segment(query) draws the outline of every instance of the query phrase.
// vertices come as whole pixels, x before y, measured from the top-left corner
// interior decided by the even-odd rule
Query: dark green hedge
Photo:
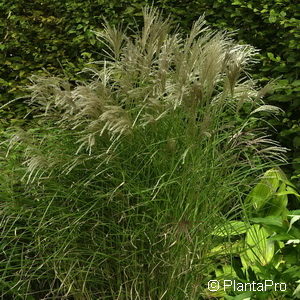
[[[279,77],[276,93],[268,97],[267,100],[271,104],[277,105],[281,107],[286,111],[285,115],[273,124],[278,131],[278,138],[282,144],[291,149],[290,156],[290,161],[294,164],[287,170],[295,175],[300,174],[300,71],[300,1],[296,0],[219,0],[207,6],[206,13],[207,19],[210,23],[219,28],[239,29],[238,34],[239,39],[251,44],[260,49],[260,58],[261,62],[255,70],[256,76],[264,81]]]
[[[141,24],[141,8],[147,4],[151,4],[150,0],[83,0],[33,0],[29,1],[21,0],[7,0],[0,3],[0,33],[3,38],[0,42],[0,105],[24,94],[24,87],[28,82],[28,78],[30,74],[49,71],[53,74],[63,74],[72,80],[80,79],[80,75],[75,74],[88,62],[99,59],[101,48],[92,31],[101,29],[101,24],[104,18],[117,25],[120,21],[135,26],[134,17],[137,17],[137,25]],[[209,24],[217,29],[239,30],[236,37],[261,49],[261,63],[256,66],[254,73],[263,83],[280,76],[277,92],[267,98],[270,103],[281,106],[286,112],[285,116],[279,119],[274,125],[279,130],[278,137],[284,145],[292,149],[290,155],[293,159],[295,175],[300,173],[300,99],[299,95],[300,89],[299,69],[300,65],[300,0],[160,0],[154,1],[154,5],[162,9],[166,15],[171,14],[175,22],[179,22],[184,31],[189,29],[193,21],[200,15],[204,13]],[[18,119],[25,111],[25,107],[21,100],[17,100],[10,108],[1,109],[1,122],[6,126],[10,123],[19,123]]]

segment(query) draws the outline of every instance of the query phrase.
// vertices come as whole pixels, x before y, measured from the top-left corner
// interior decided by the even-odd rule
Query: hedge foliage
[[[134,17],[138,26],[142,23],[141,9],[144,5],[152,3],[148,0],[84,0],[41,0],[37,1],[13,0],[8,0],[0,2],[0,31],[3,38],[0,43],[0,104],[4,104],[17,97],[24,95],[24,86],[29,82],[28,78],[31,74],[47,72],[54,74],[62,74],[71,80],[81,79],[81,75],[75,74],[89,62],[100,59],[101,45],[97,40],[93,30],[101,30],[101,25],[105,17],[112,24],[118,24],[121,20],[125,24],[135,25]],[[209,24],[218,29],[238,30],[237,38],[260,49],[260,61],[255,70],[258,78],[262,78],[262,84],[273,78],[281,77],[277,82],[277,92],[268,97],[268,101],[283,108],[287,113],[273,125],[278,129],[278,134],[282,144],[294,150],[290,154],[293,159],[294,174],[300,174],[300,124],[299,120],[300,106],[300,80],[299,76],[300,58],[300,2],[296,0],[180,0],[154,0],[154,5],[164,10],[165,14],[171,14],[174,22],[179,23],[184,30],[188,30],[194,20],[204,13]],[[20,116],[24,114],[25,107],[21,100],[15,102],[13,106],[3,108],[0,112],[4,117],[1,121],[2,125],[6,126],[10,123],[20,123]]]

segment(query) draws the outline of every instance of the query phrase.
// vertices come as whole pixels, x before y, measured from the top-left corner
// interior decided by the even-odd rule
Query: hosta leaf
[[[286,215],[287,213],[287,209],[286,209],[288,201],[288,196],[280,193],[282,193],[286,192],[287,185],[286,187],[285,183],[281,183],[278,190],[278,194],[274,194],[274,195],[271,199],[269,205],[270,205],[270,209],[268,213],[270,215],[275,215],[273,216],[280,215]],[[281,195],[277,195],[279,194],[281,194]]]
[[[288,180],[283,172],[279,169],[274,168],[266,172],[259,183],[254,187],[248,196],[246,200],[250,202],[257,211],[261,210],[263,208],[268,208],[267,215],[286,215],[287,211],[286,208],[289,194],[298,195],[292,185]]]
[[[268,217],[258,218],[251,218],[251,220],[252,222],[261,224],[266,225],[270,225],[277,226],[281,227],[282,225],[282,219],[281,217],[273,216],[266,216]]]
[[[292,219],[291,219],[288,231],[288,233],[291,229],[293,224],[300,219],[300,215],[292,215],[294,216],[290,215],[288,216],[292,216]]]
[[[274,241],[268,239],[269,235],[265,229],[259,225],[255,224],[248,230],[246,235],[245,242],[246,249],[245,253],[241,254],[242,264],[243,262],[244,267],[249,267],[253,265],[265,265],[269,263],[272,259],[274,255]]]
[[[222,237],[235,235],[239,235],[244,233],[247,231],[247,227],[245,223],[241,221],[230,221],[229,223],[224,226],[216,228],[213,232],[212,235],[214,235]]]
[[[243,251],[244,246],[242,242],[240,240],[233,243],[227,242],[221,244],[215,247],[211,250],[209,255],[212,256],[219,255],[234,254],[238,254],[242,251]]]

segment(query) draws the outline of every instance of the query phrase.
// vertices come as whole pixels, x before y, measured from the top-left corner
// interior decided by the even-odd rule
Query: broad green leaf
[[[300,298],[300,280],[299,280],[295,283],[299,283],[299,284],[296,288],[293,293],[293,296],[297,296],[295,297]]]
[[[252,221],[252,222],[264,225],[269,225],[274,226],[281,227],[283,226],[283,222],[282,217],[278,216],[265,216],[267,217],[259,218],[260,217],[255,218],[251,218],[250,221]]]
[[[221,227],[216,228],[212,233],[212,235],[214,235],[222,237],[235,235],[239,235],[244,233],[247,231],[247,227],[244,222],[240,221],[230,221],[225,225]]]
[[[300,210],[290,210],[289,212],[289,216],[300,215]]]
[[[264,206],[267,203],[277,190],[280,185],[280,177],[277,170],[275,169],[271,169],[266,172],[261,180],[252,190],[247,198],[247,201],[250,201],[256,210],[258,210]]]
[[[291,229],[293,224],[300,219],[300,215],[288,215],[293,217],[291,218],[293,219],[291,219],[288,231],[288,233]]]
[[[238,254],[242,251],[243,251],[244,246],[242,241],[240,240],[237,241],[232,243],[228,242],[224,242],[217,246],[213,248],[210,252],[209,256],[223,255],[232,254]]]
[[[235,278],[236,274],[235,271],[232,266],[232,265],[225,264],[227,265],[223,265],[222,268],[224,277],[234,276]]]
[[[286,215],[287,213],[287,209],[286,209],[288,201],[288,199],[287,195],[277,195],[285,192],[287,187],[285,183],[282,182],[279,187],[278,192],[278,194],[274,194],[269,203],[270,207],[270,209],[268,213],[270,215],[275,215],[273,216],[280,215]]]
[[[286,216],[287,212],[288,195],[292,194],[298,197],[298,193],[296,191],[294,187],[287,178],[285,174],[279,169],[274,168],[267,171],[264,175],[261,180],[252,190],[248,196],[246,200],[250,202],[254,207],[258,211],[264,209],[267,215],[279,215]]]
[[[257,224],[255,224],[248,230],[246,236],[245,241],[245,245],[247,250],[241,256],[242,262],[245,267],[249,267],[255,265],[261,265],[263,266],[268,264],[272,259],[274,255],[274,241],[268,239],[269,235],[267,231],[264,228]]]
[[[287,234],[277,234],[269,238],[269,240],[276,241],[286,241],[294,238],[293,237],[293,236],[289,234],[285,233]]]
[[[298,197],[300,197],[300,196],[295,189],[289,186],[286,186],[285,191],[280,191],[275,194],[277,196],[290,195],[294,195]]]

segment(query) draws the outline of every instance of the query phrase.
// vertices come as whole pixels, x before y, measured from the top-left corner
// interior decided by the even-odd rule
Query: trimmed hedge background
[[[139,26],[141,22],[141,8],[153,1],[127,0],[42,0],[38,1],[12,0],[8,0],[0,2],[0,31],[2,38],[0,42],[0,106],[17,97],[24,95],[24,86],[29,83],[28,78],[31,74],[50,72],[52,74],[61,74],[72,80],[82,80],[82,75],[76,74],[88,63],[99,59],[102,45],[97,41],[93,30],[101,30],[101,25],[105,17],[111,24],[117,24],[123,21],[125,25]],[[290,158],[293,163],[287,170],[290,175],[300,175],[300,80],[299,76],[300,62],[300,0],[164,0],[154,1],[154,5],[162,9],[165,15],[171,14],[175,23],[179,23],[184,30],[188,30],[199,15],[205,13],[208,24],[217,29],[238,30],[237,37],[240,41],[251,44],[260,49],[260,61],[253,73],[264,84],[273,78],[278,78],[277,91],[269,96],[265,101],[279,106],[286,111],[285,115],[278,118],[278,122],[273,122],[274,127],[278,130],[277,137],[283,145],[291,149]],[[11,124],[22,124],[22,118],[26,112],[26,107],[21,99],[1,110],[0,127],[4,128]],[[137,25],[133,19],[137,18]]]

